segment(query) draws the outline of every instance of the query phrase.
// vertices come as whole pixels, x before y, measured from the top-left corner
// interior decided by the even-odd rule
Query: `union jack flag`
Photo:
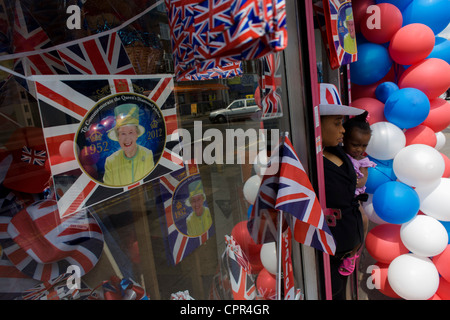
[[[235,300],[252,300],[256,298],[256,294],[257,292],[255,284],[255,280],[251,273],[250,265],[247,259],[241,249],[232,236],[225,235],[226,248],[225,255],[226,264],[228,268],[229,276],[233,298]]]
[[[44,166],[47,158],[45,149],[44,151],[34,150],[26,146],[23,146],[22,151],[21,157],[21,161],[34,165]]]
[[[57,50],[70,74],[135,74],[135,71],[129,59],[126,51],[117,33],[113,33],[67,47]]]
[[[281,86],[281,72],[280,74],[281,57],[280,53],[271,53],[261,58],[262,64],[262,75],[259,80],[259,85],[262,91],[261,107],[262,109],[262,119],[267,119],[281,117],[283,114],[282,109]]]
[[[275,173],[263,177],[255,203],[252,210],[248,224],[249,231],[256,243],[275,241],[277,233],[278,210],[285,213],[285,218],[293,231],[294,239],[301,243],[323,251],[329,254],[334,254],[336,247],[333,237],[327,225],[322,209],[307,175],[289,139],[285,136],[282,143],[271,158],[271,166],[279,160],[279,170]]]
[[[13,44],[14,53],[29,52],[47,48],[53,45],[45,32],[31,15],[26,8],[21,5],[20,1],[16,0],[15,4],[14,15]],[[15,62],[15,71],[23,71],[25,76],[36,75],[67,74],[67,71],[56,50],[45,53],[31,55],[21,58]]]
[[[196,72],[204,72],[200,79],[223,78],[236,76],[236,72],[231,73],[219,71],[223,67],[237,67],[240,61],[260,58],[270,52],[283,50],[287,44],[287,37],[285,25],[285,0],[165,0],[171,33],[172,49],[177,80],[192,80]],[[205,71],[211,68],[215,70],[209,74]]]
[[[160,191],[160,199],[162,208],[161,213],[161,222],[163,226],[163,230],[167,230],[166,235],[167,255],[171,263],[175,265],[180,262],[197,248],[208,240],[215,233],[214,225],[211,225],[207,231],[197,236],[188,236],[186,229],[186,218],[189,214],[191,209],[187,208],[184,203],[188,195],[183,191],[190,182],[201,180],[197,164],[187,164],[184,168],[173,172],[160,178],[158,182]]]
[[[71,265],[77,265],[80,269],[80,275],[83,275],[94,267],[99,260],[103,247],[103,233],[93,217],[86,211],[79,211],[76,216],[60,219],[55,200],[41,200],[29,206],[13,216],[8,225],[7,230],[10,238],[2,241],[3,249],[8,258],[20,271],[36,280],[49,281],[67,272],[67,268]]]

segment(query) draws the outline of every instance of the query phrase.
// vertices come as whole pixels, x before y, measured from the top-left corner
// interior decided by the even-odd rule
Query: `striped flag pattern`
[[[225,241],[227,245],[226,253],[230,284],[234,300],[255,300],[257,291],[255,284],[255,280],[251,274],[250,265],[247,259],[241,249],[232,236],[225,235]]]
[[[73,45],[57,50],[70,74],[136,74],[132,64],[122,43],[117,33],[113,33]]]
[[[199,80],[234,77],[243,73],[239,63],[243,60],[257,59],[271,52],[283,50],[287,45],[287,36],[285,16],[285,0],[165,0],[168,15],[176,77],[178,81],[187,80]]]
[[[252,210],[248,225],[249,231],[255,241],[259,243],[275,241],[277,234],[278,210],[285,213],[284,218],[293,231],[294,239],[299,242],[330,254],[334,254],[336,247],[333,237],[327,225],[322,209],[309,179],[288,137],[286,135],[271,160],[271,166],[279,160],[279,169],[276,173],[264,176],[261,183],[257,198]]]

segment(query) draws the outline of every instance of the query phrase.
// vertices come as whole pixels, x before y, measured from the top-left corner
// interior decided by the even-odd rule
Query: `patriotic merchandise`
[[[55,188],[64,190],[63,194],[58,194],[57,202],[61,216],[68,216],[82,209],[103,201],[183,167],[182,158],[176,151],[179,144],[177,129],[177,121],[172,77],[168,75],[155,77],[149,76],[128,76],[104,78],[100,76],[78,80],[71,78],[67,80],[54,80],[44,77],[36,83],[37,96],[44,129],[44,136],[49,158],[49,164]],[[136,124],[140,129],[136,143],[139,151],[131,162],[126,162],[123,155],[126,150],[120,144],[115,134],[115,130],[125,123]],[[109,169],[112,176],[121,176],[120,180],[112,182],[106,178]],[[111,159],[112,167],[106,167],[107,159]],[[117,114],[122,109],[128,109],[127,113]],[[67,186],[67,178],[73,181]]]
[[[58,52],[63,62],[70,74],[136,74],[132,64],[122,43],[120,38],[117,33],[112,33],[59,49]]]
[[[328,55],[331,69],[336,69],[343,65],[357,61],[356,31],[355,27],[351,0],[344,1],[328,0],[314,2],[314,9],[321,33]]]
[[[224,255],[224,259],[229,273],[228,277],[231,285],[231,289],[234,300],[254,300],[256,297],[257,291],[254,278],[251,272],[250,264],[241,249],[232,236],[225,235],[226,249]]]
[[[16,0],[14,8],[13,49],[13,53],[20,53],[36,51],[43,49],[48,48],[53,46],[52,42],[39,24],[32,16],[28,10],[21,4],[19,0]],[[48,52],[25,56],[15,61],[14,70],[26,76],[39,75],[45,75],[68,74],[67,70],[57,51],[55,50]],[[17,77],[14,78],[34,96],[35,95],[33,82]]]
[[[282,142],[274,152],[270,160],[270,167],[274,168],[278,166],[277,172],[265,175],[262,180],[255,203],[252,210],[248,224],[248,229],[255,242],[260,243],[275,241],[277,237],[277,229],[278,215],[283,211],[285,219],[293,231],[294,239],[301,243],[323,251],[329,254],[334,254],[336,247],[333,237],[328,227],[321,207],[307,175],[289,139],[285,136]]]
[[[283,50],[287,45],[287,37],[284,0],[189,0],[165,0],[168,15],[176,77],[178,81],[187,80],[199,80],[234,77],[242,74],[240,63],[243,60],[257,59],[269,53]]]
[[[259,78],[259,88],[262,90],[261,99],[262,114],[261,119],[263,120],[282,117],[283,113],[282,110],[281,73],[280,69],[281,61],[281,53],[270,53],[260,59],[262,64],[262,74]]]
[[[120,278],[116,276],[112,276],[109,280],[103,281],[98,287],[91,291],[92,293],[89,299],[92,300],[149,300],[149,299],[145,291],[139,284],[132,280],[127,278],[120,279]]]
[[[166,240],[166,250],[169,262],[174,265],[179,263],[188,255],[205,242],[213,235],[215,231],[211,213],[206,200],[201,181],[200,173],[196,164],[190,164],[183,168],[160,178],[158,182],[160,193],[160,216],[162,227]]]
[[[49,168],[45,165],[48,159],[43,132],[42,128],[32,127],[24,127],[18,129],[12,133],[5,145],[7,152],[12,156],[12,160],[3,182],[4,186],[10,189],[21,192],[34,194],[43,192],[49,186],[50,176]]]
[[[67,218],[61,218],[55,200],[43,200],[30,205],[13,216],[6,227],[9,238],[1,240],[3,252],[14,266],[24,274],[34,279],[46,282],[56,278],[65,273],[70,272],[69,267],[78,267],[80,277],[90,271],[97,263],[103,250],[103,234],[95,219],[86,211],[80,211]]]
[[[80,287],[70,285],[72,280],[73,275],[69,273],[65,273],[49,281],[43,282],[37,285],[22,291],[24,292],[19,299],[28,300],[83,300],[90,299],[92,290],[87,286],[84,282],[80,281]]]

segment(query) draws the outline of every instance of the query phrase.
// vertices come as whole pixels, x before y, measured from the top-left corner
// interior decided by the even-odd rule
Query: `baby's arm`
[[[355,187],[359,188],[364,187],[368,178],[368,167],[361,167],[359,168],[360,172],[364,175],[362,177],[357,179],[357,186]]]

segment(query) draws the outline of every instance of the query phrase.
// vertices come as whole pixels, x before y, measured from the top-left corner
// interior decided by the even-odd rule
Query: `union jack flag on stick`
[[[271,167],[278,163],[278,172],[271,172],[263,177],[258,193],[248,224],[249,231],[255,242],[262,243],[277,240],[277,228],[283,227],[277,224],[279,214],[284,213],[284,219],[293,231],[294,239],[302,244],[310,246],[332,255],[334,254],[336,247],[333,237],[327,225],[322,209],[309,179],[287,135],[285,135],[281,145],[273,152],[270,162]]]

